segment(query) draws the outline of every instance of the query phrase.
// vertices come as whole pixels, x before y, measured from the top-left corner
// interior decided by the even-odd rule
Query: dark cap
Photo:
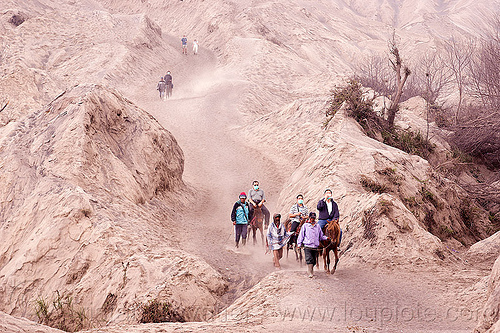
[[[309,214],[309,218],[316,218],[316,213],[314,212],[310,212]]]
[[[281,218],[281,214],[277,213],[273,215],[273,220],[278,217],[279,218]]]

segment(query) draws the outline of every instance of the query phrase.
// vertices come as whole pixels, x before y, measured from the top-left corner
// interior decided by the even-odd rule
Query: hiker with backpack
[[[234,226],[235,230],[235,247],[238,248],[239,244],[240,236],[242,240],[242,245],[245,247],[246,243],[248,224],[250,220],[250,211],[248,202],[245,201],[247,197],[245,192],[241,192],[239,196],[239,200],[234,203],[231,215],[231,220]]]
[[[161,78],[157,85],[157,90],[158,90],[160,95],[160,99],[164,100],[165,98],[165,93],[167,86],[163,76]]]

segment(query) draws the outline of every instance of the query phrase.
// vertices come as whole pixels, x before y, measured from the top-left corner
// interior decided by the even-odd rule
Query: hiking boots
[[[246,244],[246,239],[242,239],[242,246],[245,246]]]
[[[239,243],[237,240],[235,243],[235,247],[238,248],[239,248]]]

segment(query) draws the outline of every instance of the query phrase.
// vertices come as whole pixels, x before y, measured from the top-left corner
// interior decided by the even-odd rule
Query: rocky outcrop
[[[455,237],[464,242],[473,242],[474,238],[469,229],[462,223],[459,213],[461,190],[451,182],[435,173],[427,161],[415,155],[410,155],[400,150],[381,143],[366,136],[358,124],[341,110],[335,116],[326,129],[318,132],[317,143],[303,153],[299,164],[280,195],[279,206],[282,211],[288,211],[293,203],[292,199],[299,193],[303,193],[308,207],[314,209],[325,188],[331,188],[339,206],[341,214],[341,225],[344,230],[343,248],[347,251],[347,257],[389,266],[409,264],[413,265],[430,261],[440,262],[446,258],[454,259],[449,250],[441,242],[439,238],[443,240]]]
[[[482,316],[480,316],[479,322],[474,332],[482,333],[485,332],[492,333],[500,331],[500,257],[498,257],[492,269],[488,282],[488,292],[487,290],[488,299],[483,309]]]
[[[0,239],[0,257],[0,309],[8,313],[34,318],[33,303],[37,300],[51,301],[57,291],[58,297],[69,297],[94,319],[118,322],[135,321],[141,303],[152,298],[168,299],[185,319],[193,319],[192,307],[210,309],[226,286],[220,274],[199,259],[172,247],[176,244],[177,227],[174,221],[183,203],[183,154],[174,137],[159,125],[154,118],[113,91],[100,86],[78,86],[62,94],[45,108],[24,119],[0,128],[0,221]]]

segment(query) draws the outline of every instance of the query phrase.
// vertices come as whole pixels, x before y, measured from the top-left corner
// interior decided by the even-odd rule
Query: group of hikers
[[[187,55],[188,55],[188,40],[186,36],[187,35],[183,35],[182,39],[181,37],[182,54]],[[197,55],[199,46],[197,39],[196,38],[193,42],[192,50],[194,55]]]
[[[299,251],[303,249],[306,263],[308,267],[308,276],[313,278],[313,268],[316,264],[321,242],[325,241],[329,242],[330,238],[325,235],[325,231],[328,225],[334,223],[338,224],[339,216],[338,204],[332,199],[332,192],[329,188],[324,191],[324,197],[319,200],[316,207],[319,216],[304,205],[304,198],[302,194],[296,195],[296,202],[290,209],[287,219],[287,223],[282,222],[282,216],[278,213],[273,215],[273,221],[269,225],[270,213],[264,204],[265,200],[264,191],[260,189],[258,181],[254,181],[248,195],[244,192],[240,192],[239,199],[233,206],[231,214],[231,220],[235,229],[235,245],[237,249],[240,245],[240,238],[242,246],[246,245],[249,225],[252,221],[255,209],[260,208],[265,218],[266,242],[266,253],[272,251],[274,267],[281,269],[279,262],[283,255],[283,248],[290,242],[295,243]],[[338,240],[335,241],[335,253],[339,250],[342,235],[342,231],[339,226]]]
[[[165,100],[170,97],[171,97],[173,88],[172,76],[169,70],[166,75],[161,77],[157,85],[157,90],[159,91],[160,99]],[[187,55],[188,53],[187,48],[188,44],[188,40],[185,34],[181,39],[182,54]],[[198,42],[195,38],[192,49],[194,55],[197,55],[199,46]]]
[[[166,100],[166,98],[168,98],[172,95],[173,85],[173,79],[170,71],[168,71],[165,75],[160,78],[160,80],[157,85],[157,90],[159,91],[161,100]]]

